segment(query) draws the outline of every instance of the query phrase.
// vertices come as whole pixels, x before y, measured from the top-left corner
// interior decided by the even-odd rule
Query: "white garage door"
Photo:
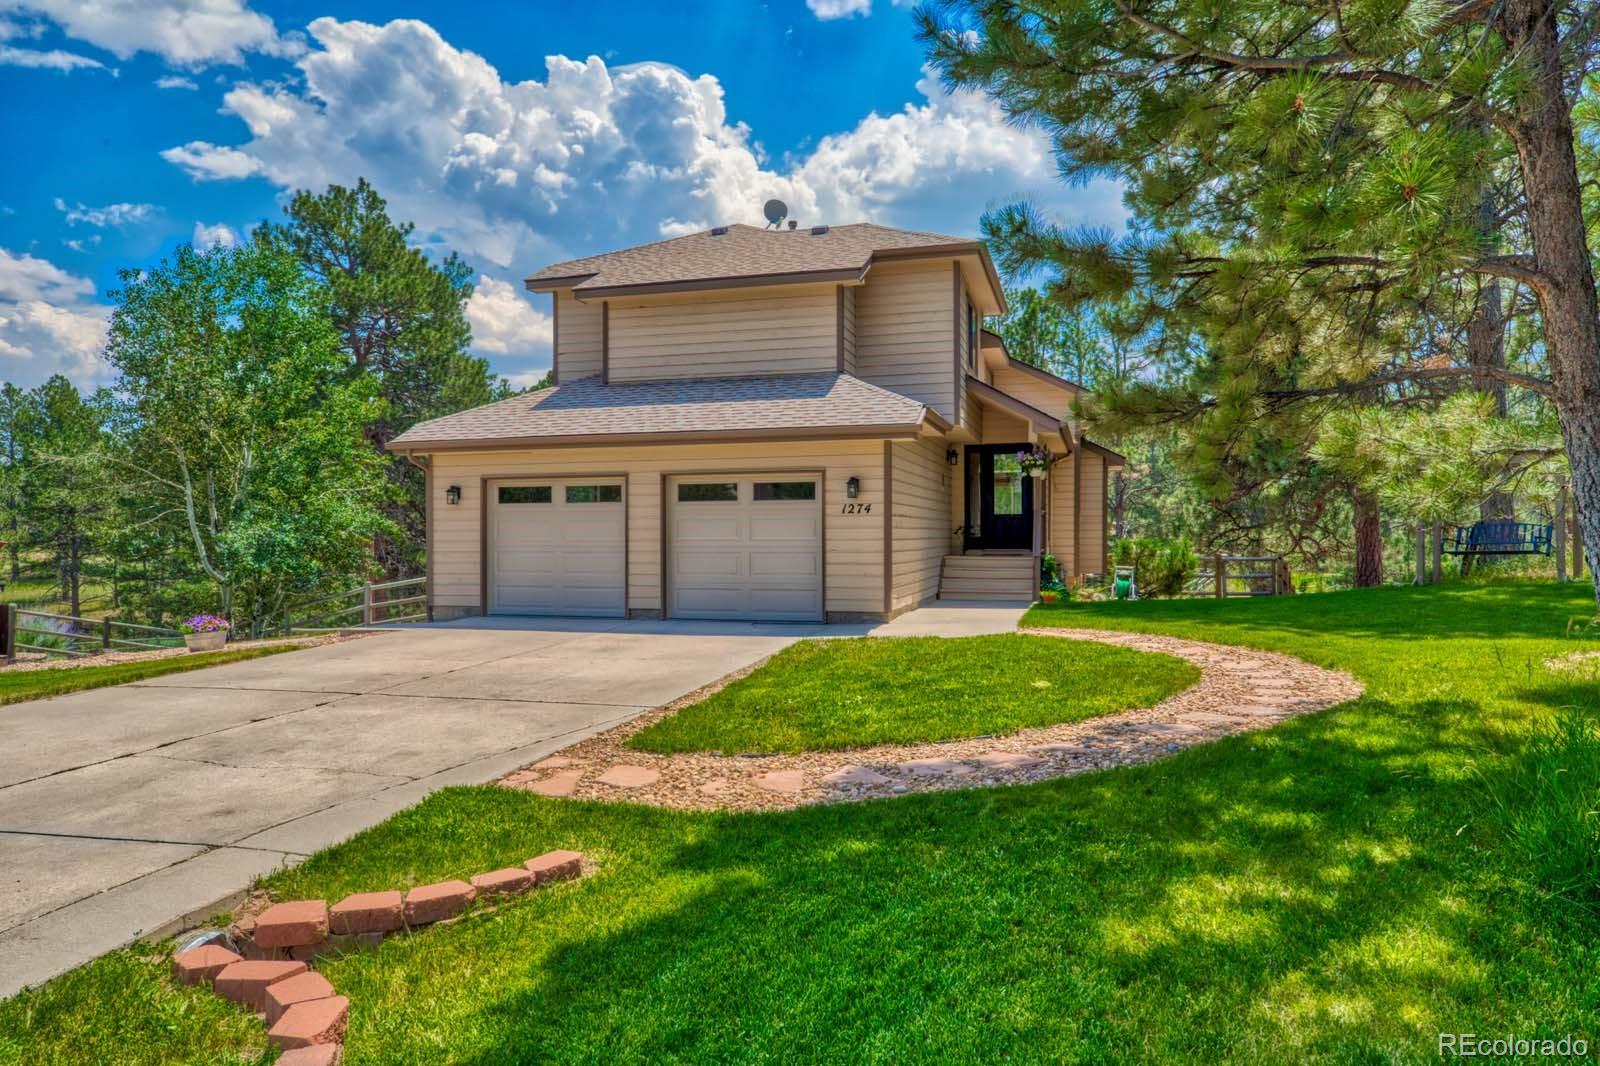
[[[823,616],[822,483],[818,475],[738,475],[676,477],[669,485],[670,616],[685,618],[744,619],[787,621],[817,621]]]
[[[624,486],[620,479],[495,481],[489,485],[490,612],[501,614],[555,614],[621,616],[625,611],[625,515]]]

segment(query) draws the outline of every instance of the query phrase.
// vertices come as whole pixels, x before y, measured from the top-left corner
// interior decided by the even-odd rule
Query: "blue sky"
[[[925,70],[908,5],[882,0],[719,0],[690,4],[446,4],[311,0],[0,0],[0,134],[11,149],[0,162],[0,378],[29,386],[58,371],[89,387],[110,380],[99,351],[116,271],[150,264],[183,243],[227,243],[279,210],[289,191],[370,178],[430,250],[459,250],[479,276],[469,311],[476,350],[516,383],[534,381],[549,364],[549,297],[523,293],[518,279],[549,262],[730,222],[760,222],[760,203],[777,195],[803,223],[861,220],[970,235],[986,207],[1027,196],[1068,222],[1116,226],[1123,217],[1115,188],[1062,186],[1042,134],[1010,125],[984,97],[947,93]]]

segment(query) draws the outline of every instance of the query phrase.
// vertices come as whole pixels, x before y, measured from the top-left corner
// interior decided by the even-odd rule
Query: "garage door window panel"
[[[796,482],[755,482],[753,497],[757,502],[778,501],[814,501],[816,497],[816,481],[800,481]]]
[[[567,486],[565,490],[565,501],[569,504],[604,503],[620,503],[622,498],[622,490],[620,485],[603,485]]]
[[[497,501],[501,504],[550,504],[553,498],[552,488],[548,486],[503,486],[498,488]]]
[[[679,502],[689,503],[735,502],[738,500],[738,484],[734,482],[722,483],[684,483],[678,485],[677,498]]]

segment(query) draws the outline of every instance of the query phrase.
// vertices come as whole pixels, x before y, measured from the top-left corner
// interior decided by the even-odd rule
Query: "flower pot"
[[[224,630],[190,633],[184,635],[185,642],[190,652],[214,651],[223,648],[229,634]]]

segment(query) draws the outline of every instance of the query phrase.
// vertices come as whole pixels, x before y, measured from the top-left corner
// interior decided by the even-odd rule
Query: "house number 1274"
[[[872,510],[872,503],[846,503],[842,505],[840,514],[870,514]]]

